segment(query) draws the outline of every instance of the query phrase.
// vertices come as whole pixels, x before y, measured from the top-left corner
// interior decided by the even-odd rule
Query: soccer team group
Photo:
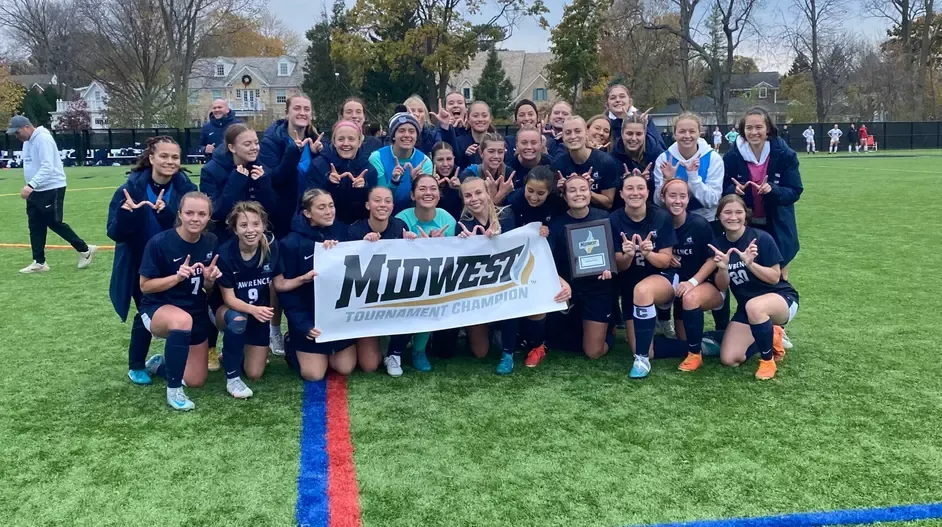
[[[117,313],[126,321],[134,303],[129,350],[129,378],[136,384],[150,384],[156,374],[167,379],[167,403],[177,411],[195,408],[182,388],[200,386],[221,362],[230,395],[244,399],[254,394],[245,381],[261,378],[271,353],[282,356],[305,380],[320,380],[329,369],[348,375],[358,366],[369,373],[383,366],[392,377],[403,375],[403,354],[411,347],[411,368],[430,372],[430,359],[450,356],[464,340],[474,356],[484,359],[492,345],[502,349],[497,374],[512,374],[516,349],[526,351],[525,366],[538,367],[549,348],[574,350],[594,359],[605,355],[613,344],[614,328],[623,324],[635,359],[629,377],[646,378],[654,357],[683,357],[679,369],[689,373],[701,367],[704,355],[718,355],[724,365],[736,366],[759,354],[757,379],[772,379],[788,341],[782,329],[797,313],[798,294],[786,279],[789,263],[799,251],[794,205],[802,191],[798,160],[764,109],[752,108],[738,121],[741,134],[723,157],[702,138],[705,133],[700,117],[686,112],[674,120],[674,143],[667,148],[654,124],[634,108],[626,86],[609,86],[604,114],[587,119],[574,115],[569,104],[559,101],[543,121],[534,103],[524,99],[515,107],[516,137],[495,134],[486,102],[467,104],[461,93],[451,93],[433,114],[418,96],[408,99],[388,124],[388,144],[365,133],[365,104],[354,96],[345,101],[330,132],[315,131],[309,97],[289,97],[285,117],[271,124],[260,143],[257,133],[242,123],[229,123],[200,176],[199,189],[181,169],[182,149],[169,136],[153,137],[111,202],[106,233],[117,243],[110,294]],[[436,332],[392,336],[384,353],[379,337],[322,343],[314,309],[314,244],[330,248],[350,240],[413,240],[418,237],[493,236],[531,222],[542,222],[559,274],[557,301],[570,303],[567,311]],[[616,271],[573,279],[566,236],[567,225],[607,219],[612,226]],[[165,339],[164,353],[147,358],[152,336]],[[704,312],[712,312],[717,331],[704,334]],[[739,305],[730,317],[730,290]],[[287,332],[282,334],[281,316],[287,317]],[[221,332],[221,354],[214,353]]]

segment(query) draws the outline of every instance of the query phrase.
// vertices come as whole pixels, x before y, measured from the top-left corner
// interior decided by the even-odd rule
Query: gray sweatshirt
[[[55,140],[50,132],[45,127],[37,127],[30,138],[23,146],[24,174],[27,185],[38,191],[52,190],[66,186],[66,177],[63,166]]]

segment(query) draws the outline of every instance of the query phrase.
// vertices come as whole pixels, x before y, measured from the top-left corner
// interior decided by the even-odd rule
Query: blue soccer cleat
[[[513,354],[504,353],[499,364],[496,369],[496,373],[499,375],[509,375],[512,373],[514,365]]]
[[[634,362],[629,374],[629,377],[633,379],[641,379],[645,378],[649,375],[651,368],[650,361],[648,357],[640,355],[635,355]]]
[[[412,355],[412,364],[415,369],[422,372],[430,372],[432,368],[425,351],[421,351],[413,350]]]
[[[182,411],[188,411],[194,409],[195,405],[186,395],[182,388],[167,388],[167,393],[166,397],[168,405],[175,410]]]
[[[701,349],[702,355],[707,357],[720,356],[720,344],[713,339],[708,337],[704,337],[701,341]]]
[[[159,374],[158,373],[159,370],[164,363],[164,359],[163,355],[154,355],[148,359],[145,364],[145,368],[148,374],[152,377]]]
[[[146,369],[144,370],[128,370],[128,377],[131,381],[133,383],[137,385],[148,385],[152,384],[152,379],[150,375]]]

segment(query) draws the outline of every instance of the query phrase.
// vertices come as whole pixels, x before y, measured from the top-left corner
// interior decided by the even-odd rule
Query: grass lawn
[[[614,526],[942,501],[942,379],[938,276],[942,275],[942,174],[935,151],[888,158],[874,155],[801,155],[805,191],[798,205],[802,249],[790,273],[803,303],[788,333],[795,344],[771,383],[754,381],[755,362],[730,370],[712,360],[696,374],[680,374],[676,360],[655,361],[651,378],[639,383],[627,380],[630,358],[624,342],[602,360],[590,362],[577,355],[553,352],[536,371],[520,367],[509,379],[495,376],[496,355],[483,363],[467,357],[434,362],[435,372],[392,379],[383,374],[356,374],[349,380],[349,409],[365,526]],[[5,392],[0,411],[0,526],[217,526],[289,526],[295,523],[302,385],[280,360],[274,360],[249,401],[233,401],[225,392],[222,372],[212,374],[205,388],[188,390],[199,409],[183,416],[165,407],[163,380],[150,387],[133,386],[126,379],[128,330],[112,311],[107,291],[113,253],[103,250],[89,270],[77,271],[74,251],[48,251],[51,274],[24,276],[15,272],[31,261],[29,249],[0,248],[0,273],[5,309],[0,318],[0,384]],[[120,168],[70,168],[65,218],[88,243],[111,244],[104,233],[108,202],[125,171]],[[24,205],[16,194],[23,185],[22,170],[1,170],[0,175],[0,243],[28,243]],[[910,526],[942,525],[941,521],[923,521]],[[50,232],[48,244],[64,243]]]

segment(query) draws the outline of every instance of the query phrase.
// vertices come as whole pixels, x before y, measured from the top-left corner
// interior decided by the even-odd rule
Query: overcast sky
[[[269,0],[271,11],[278,17],[302,35],[318,20],[325,4],[325,0],[309,0],[302,2],[295,0]],[[508,49],[531,51],[529,52],[549,51],[549,31],[542,30],[534,20],[526,20],[502,46]],[[792,57],[785,46],[775,46],[774,41],[762,47],[769,49],[759,50],[753,43],[742,49],[741,54],[753,56],[761,70],[778,70],[784,72],[790,67]],[[883,36],[888,25],[886,21],[855,15],[844,24],[844,28],[853,28],[858,36],[870,39],[877,39]],[[550,11],[546,16],[551,25],[555,25],[562,16],[563,6],[567,3],[563,0],[543,0]],[[764,17],[769,18],[769,27],[781,27],[783,15],[771,13],[771,9],[764,9]],[[354,0],[347,0],[347,5],[352,7]],[[333,0],[327,3],[328,11]]]

